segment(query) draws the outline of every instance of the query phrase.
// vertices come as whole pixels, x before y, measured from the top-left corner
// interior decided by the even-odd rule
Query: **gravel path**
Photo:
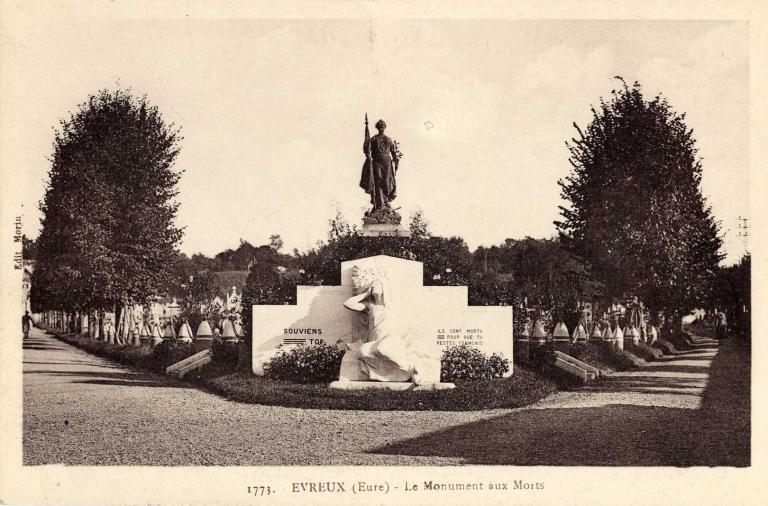
[[[571,408],[596,407],[614,404],[630,404],[638,406],[650,406],[686,409],[697,409],[701,407],[702,395],[708,383],[709,370],[718,348],[712,347],[693,351],[673,358],[665,357],[660,361],[650,362],[642,369],[614,373],[603,382],[574,391],[561,391],[543,400],[533,407],[539,409],[544,409],[560,407]]]
[[[451,465],[466,463],[490,463],[572,465],[577,457],[580,463],[605,463],[607,454],[617,463],[643,463],[638,456],[650,447],[669,446],[668,437],[647,437],[647,443],[622,454],[620,443],[614,453],[603,450],[612,441],[624,441],[624,433],[652,433],[659,416],[649,416],[649,410],[661,410],[672,425],[696,418],[715,350],[696,351],[672,361],[656,364],[641,372],[617,374],[603,384],[580,391],[560,392],[528,408],[477,412],[379,412],[308,410],[234,403],[179,382],[151,374],[135,371],[86,353],[34,329],[24,348],[24,464],[31,465],[61,463],[73,465]],[[650,457],[657,465],[678,463],[669,452],[650,451]],[[583,430],[589,444],[573,445],[573,430]]]

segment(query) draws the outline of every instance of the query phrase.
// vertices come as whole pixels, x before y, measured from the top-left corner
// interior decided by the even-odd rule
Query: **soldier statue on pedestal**
[[[379,133],[371,139],[368,127],[368,119],[366,113],[365,122],[365,132],[364,151],[366,158],[362,170],[360,185],[370,196],[372,208],[366,212],[363,220],[365,224],[400,224],[402,217],[390,206],[390,202],[396,198],[396,175],[401,155],[398,144],[385,134],[386,124],[381,118],[375,125]]]

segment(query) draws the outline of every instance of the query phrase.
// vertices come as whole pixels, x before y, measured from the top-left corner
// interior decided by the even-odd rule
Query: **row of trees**
[[[271,236],[269,244],[256,246],[242,239],[236,249],[227,249],[211,257],[200,253],[189,256],[183,253],[179,253],[173,268],[173,277],[169,285],[162,287],[167,293],[179,297],[184,297],[188,293],[189,278],[193,279],[203,273],[213,273],[246,272],[250,270],[253,265],[258,264],[274,269],[280,266],[290,268],[296,263],[296,255],[289,255],[281,252],[282,242],[280,236],[275,234]],[[223,274],[217,277],[212,275],[207,278],[211,297],[226,292],[231,288],[232,284],[227,282],[228,277]]]
[[[248,303],[290,301],[295,284],[337,284],[341,261],[379,253],[424,261],[424,284],[469,284],[471,303],[520,304],[544,309],[565,320],[579,301],[606,303],[636,296],[652,309],[651,315],[681,315],[693,308],[722,302],[715,286],[738,283],[750,269],[724,274],[718,226],[701,192],[702,166],[691,129],[660,95],[648,101],[637,83],[630,86],[620,79],[621,85],[594,108],[591,122],[583,128],[573,124],[578,135],[566,143],[570,153],[571,174],[559,182],[566,205],[560,208],[562,218],[555,222],[557,238],[508,240],[498,246],[481,247],[472,253],[461,237],[434,237],[419,214],[411,219],[411,239],[362,237],[340,217],[332,221],[328,242],[304,253],[283,254],[281,237],[272,236],[268,245],[254,246],[243,240],[237,248],[226,250],[213,257],[180,255],[175,248],[183,232],[174,225],[176,186],[181,172],[173,170],[181,139],[177,127],[166,125],[156,107],[123,91],[103,91],[87,100],[56,132],[49,185],[41,207],[44,214],[42,233],[34,244],[25,245],[38,259],[33,281],[32,302],[38,307],[71,311],[114,310],[123,304],[139,302],[162,291],[188,295],[189,308],[208,296],[216,283],[210,272],[250,270]]]
[[[240,243],[236,249],[229,248],[216,254],[212,258],[200,253],[194,254],[190,257],[183,253],[179,254],[177,264],[182,271],[193,272],[204,270],[216,272],[229,271],[247,271],[255,263],[266,263],[278,265],[284,265],[290,263],[294,257],[281,252],[283,242],[279,234],[274,234],[270,236],[269,244],[255,246],[246,240],[240,239]]]

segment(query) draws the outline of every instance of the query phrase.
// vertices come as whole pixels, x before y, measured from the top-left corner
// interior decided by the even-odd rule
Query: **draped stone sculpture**
[[[355,294],[343,303],[347,309],[359,312],[361,320],[368,330],[366,337],[351,343],[346,343],[347,350],[342,361],[340,380],[359,381],[412,382],[420,385],[423,381],[433,382],[439,381],[439,362],[429,358],[420,350],[414,340],[415,336],[410,335],[399,323],[390,284],[385,271],[379,267],[362,269],[354,265],[352,277]]]

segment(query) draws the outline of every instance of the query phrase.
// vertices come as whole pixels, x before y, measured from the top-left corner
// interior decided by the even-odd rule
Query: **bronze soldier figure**
[[[396,198],[396,174],[401,156],[396,141],[385,135],[386,123],[382,120],[377,121],[375,126],[379,133],[370,139],[366,114],[366,124],[364,150],[366,157],[361,176],[360,185],[371,197],[372,209],[366,213],[365,221],[372,223],[400,223],[400,216],[390,207],[390,202]]]

